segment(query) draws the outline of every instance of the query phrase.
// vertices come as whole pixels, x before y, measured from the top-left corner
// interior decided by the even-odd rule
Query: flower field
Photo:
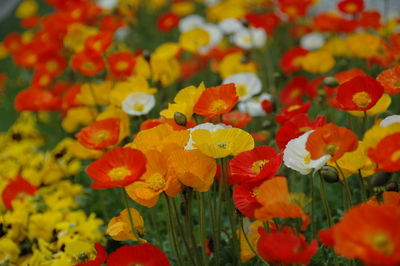
[[[400,14],[389,0],[381,0],[383,10],[372,9],[368,0],[340,0],[328,11],[317,8],[329,0],[23,0],[1,22],[0,44],[0,265],[51,266],[116,266],[143,265],[147,266],[282,265],[400,265]]]

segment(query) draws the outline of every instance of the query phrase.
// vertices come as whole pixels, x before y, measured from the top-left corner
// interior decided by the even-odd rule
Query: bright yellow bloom
[[[350,55],[349,51],[347,47],[346,40],[340,37],[332,37],[325,43],[321,49],[322,50],[329,52],[334,56],[340,57],[343,56],[348,56]]]
[[[0,238],[0,262],[4,263],[7,265],[9,264],[6,262],[16,263],[18,256],[20,252],[18,245],[10,239],[5,237],[1,237],[3,238]]]
[[[189,121],[193,114],[193,108],[202,93],[205,89],[204,83],[201,83],[198,87],[192,86],[187,87],[179,91],[175,97],[174,100],[175,103],[169,103],[168,108],[161,111],[160,115],[170,119],[174,118],[174,113],[178,112],[182,113]]]
[[[103,153],[102,151],[89,149],[80,144],[80,142],[78,141],[74,141],[69,147],[68,149],[72,156],[73,156],[80,159],[95,159],[99,158],[102,154]]]
[[[166,43],[164,43],[158,47],[156,49],[152,54],[151,57],[154,57],[154,59],[159,60],[168,60],[174,58],[179,52],[181,48],[180,47],[178,43],[168,42]]]
[[[195,9],[196,8],[194,3],[192,2],[173,2],[171,6],[171,12],[183,17],[191,14],[194,13]]]
[[[108,225],[107,232],[114,240],[120,241],[131,240],[135,241],[139,240],[135,236],[131,230],[131,226],[129,218],[128,209],[124,209],[120,214],[120,215],[111,219]],[[132,221],[134,225],[134,229],[141,240],[143,241],[142,237],[145,231],[144,223],[143,219],[138,210],[133,208],[129,208],[130,213],[132,218]]]
[[[101,105],[99,106],[107,105],[109,102],[109,95],[112,89],[113,83],[110,81],[105,81],[103,82],[98,84],[92,83],[85,83],[81,86],[80,91],[76,97],[79,102],[85,105],[92,106]]]
[[[68,26],[68,30],[66,35],[64,38],[64,45],[75,52],[79,52],[79,51],[83,50],[86,38],[97,33],[99,29],[92,27],[90,27],[79,23],[75,23]]]
[[[210,42],[211,37],[209,33],[205,30],[200,28],[196,28],[185,32],[181,34],[179,38],[179,42],[183,49],[184,49],[190,52],[195,53],[199,52],[200,47],[205,46]]]
[[[237,52],[228,55],[223,58],[219,65],[218,70],[222,78],[224,79],[234,74],[242,73],[246,72],[257,73],[257,67],[255,63],[250,61],[248,62],[243,62],[244,54],[241,52]]]
[[[350,53],[356,57],[365,58],[370,58],[373,56],[377,55],[381,44],[381,39],[377,36],[367,33],[360,33],[356,34],[353,34],[347,37],[346,43]]]
[[[95,254],[96,252],[92,243],[85,241],[79,240],[75,240],[70,242],[65,246],[65,252],[67,256],[69,256],[74,263],[79,263],[80,261],[80,257],[84,256],[90,260],[95,258]]]
[[[257,255],[252,251],[252,250],[248,244],[242,230],[239,230],[240,248],[240,257],[242,262],[245,262]],[[255,250],[257,249],[257,243],[260,236],[258,232],[258,228],[263,225],[261,221],[255,221],[248,226],[248,230],[247,231],[245,226],[245,231],[248,239],[250,243]]]
[[[400,132],[400,123],[394,123],[386,127],[377,124],[370,128],[364,135],[363,141],[366,148],[368,152],[368,149],[374,147],[385,137],[394,133],[399,132]]]
[[[237,128],[228,128],[226,129],[219,129],[215,131],[211,132],[207,130],[203,129],[199,129],[192,132],[192,137],[194,142],[193,146],[197,148],[206,155],[212,157],[217,158],[221,158],[225,157],[229,155],[237,155],[238,153],[250,150],[254,148],[254,141],[251,135],[245,131],[241,129]]]
[[[50,241],[53,235],[52,234],[53,229],[55,228],[56,224],[62,221],[63,217],[62,213],[58,211],[53,211],[55,212],[36,213],[30,216],[29,220],[28,229],[28,237],[32,239],[35,238],[41,238],[47,241]]]
[[[148,61],[142,56],[138,56],[136,60],[136,64],[134,70],[134,75],[139,76],[140,76],[146,79],[150,78],[151,74],[150,65]]]
[[[20,19],[22,19],[30,17],[36,14],[38,10],[38,3],[34,0],[24,0],[17,8],[15,12],[16,17]]]
[[[176,58],[164,59],[158,59],[154,57],[151,57],[150,62],[152,72],[152,78],[154,82],[161,82],[162,86],[167,86],[179,79],[181,72],[181,67],[179,62]]]
[[[207,15],[209,20],[219,22],[225,19],[230,18],[240,18],[244,16],[245,15],[247,11],[245,6],[246,2],[245,1],[233,0],[228,0],[226,1],[221,1],[216,4],[209,7],[208,7],[207,11]]]
[[[335,60],[330,52],[324,51],[325,50],[320,50],[318,51],[314,51],[310,52],[299,60],[303,69],[308,72],[318,74],[322,74],[327,72],[333,68],[335,64]]]
[[[391,99],[390,95],[384,93],[374,106],[366,111],[366,114],[369,116],[373,116],[381,113],[386,111],[389,107],[391,103]],[[364,116],[364,112],[362,111],[348,111],[351,115],[359,117],[363,117]]]
[[[152,94],[156,93],[157,89],[153,88],[149,88],[149,85],[147,81],[144,77],[140,76],[132,76],[126,81],[116,83],[113,88],[110,94],[110,103],[114,104],[114,105],[119,107],[124,99],[130,94],[134,92],[141,92],[145,93]]]
[[[84,126],[88,125],[93,121],[94,121],[97,115],[97,112],[95,108],[83,107],[76,107],[78,108],[73,108],[69,109],[65,117],[62,122],[62,126],[67,133],[71,133],[77,130],[79,126]]]

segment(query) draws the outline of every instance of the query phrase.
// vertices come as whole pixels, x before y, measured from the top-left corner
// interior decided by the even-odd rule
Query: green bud
[[[174,119],[176,123],[177,124],[182,126],[186,126],[187,122],[187,119],[185,115],[179,112],[175,112],[174,115]]]
[[[397,182],[393,182],[395,181],[391,182],[388,185],[387,183],[386,190],[387,191],[399,192],[399,183]]]
[[[379,173],[375,173],[372,177],[371,175],[369,182],[370,180],[370,186],[373,187],[382,186],[386,185],[389,181],[391,177],[391,174],[386,172],[377,172]]]
[[[339,176],[337,171],[336,168],[332,167],[333,166],[329,166],[325,165],[327,166],[323,166],[319,171],[322,177],[326,182],[331,183],[335,183],[339,181]]]
[[[331,88],[333,88],[339,85],[339,82],[338,81],[335,77],[329,76],[327,77],[323,80],[323,81],[325,85]]]

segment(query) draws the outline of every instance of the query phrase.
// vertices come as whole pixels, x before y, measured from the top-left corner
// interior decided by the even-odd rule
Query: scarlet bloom
[[[99,53],[103,53],[108,49],[112,42],[113,38],[113,34],[110,32],[104,31],[106,32],[100,32],[96,34],[90,36],[85,40],[85,44],[84,45],[86,50],[90,50]]]
[[[378,75],[377,80],[384,88],[385,93],[387,93],[393,95],[400,93],[400,66],[395,66],[395,67],[388,69],[384,70],[383,72]]]
[[[293,117],[298,114],[305,113],[307,113],[309,109],[311,106],[311,102],[305,102],[307,103],[300,104],[296,104],[290,105],[282,109],[279,114],[275,115],[277,116],[275,117],[277,122],[282,125],[287,121]]]
[[[312,3],[312,0],[280,0],[278,1],[280,10],[288,16],[288,18],[292,20],[298,17],[305,16],[308,10],[308,9]]]
[[[373,78],[368,76],[358,76],[340,85],[337,89],[337,95],[336,97],[337,101],[340,105],[340,109],[345,110],[352,110],[365,111],[373,107],[383,94],[384,90],[381,84]]]
[[[279,24],[281,20],[280,19],[276,14],[272,13],[261,14],[255,13],[250,13],[246,15],[246,18],[250,25],[256,28],[262,28],[266,32],[269,34],[273,34],[276,28]]]
[[[286,75],[287,75],[293,72],[301,69],[300,59],[310,52],[300,46],[296,46],[286,51],[281,58],[280,63],[280,65]]]
[[[116,187],[124,187],[139,179],[146,170],[146,157],[141,151],[130,148],[117,147],[117,148],[112,149],[105,153],[97,160],[90,164],[87,169],[87,174],[97,183],[92,183],[91,187],[95,189],[111,188]]]
[[[171,30],[176,27],[179,23],[180,17],[177,15],[171,12],[167,12],[160,16],[157,21],[157,26],[158,30],[162,32],[166,32]]]
[[[344,13],[349,14],[356,14],[361,12],[364,8],[364,0],[343,0],[338,3],[338,9]]]
[[[310,153],[311,159],[314,160],[318,159],[325,155],[331,155],[330,161],[335,161],[339,159],[344,153],[353,151],[357,148],[358,144],[358,139],[356,135],[350,130],[343,127],[339,127],[332,123],[329,123],[325,125],[316,129],[310,134],[306,143],[306,148]]]
[[[296,76],[290,81],[285,85],[281,93],[280,94],[280,99],[283,105],[299,104],[303,102],[303,98],[308,88],[308,80],[303,76]]]
[[[40,61],[38,65],[35,69],[38,69],[42,71],[50,74],[54,76],[57,76],[63,73],[63,72],[66,67],[66,61],[64,57],[59,54],[53,54],[49,55],[45,55],[45,56],[40,58]]]
[[[278,153],[275,149],[269,146],[258,146],[251,150],[240,153],[233,158],[229,162],[229,167],[231,178],[231,183],[236,184],[258,182],[273,177],[280,167],[282,162],[282,155]]]
[[[19,198],[24,194],[30,195],[34,195],[37,189],[37,188],[24,179],[22,176],[18,175],[15,179],[11,180],[4,189],[2,193],[2,198],[4,206],[8,209],[12,209],[12,201]]]
[[[342,220],[331,228],[319,234],[320,238],[324,243],[333,247],[336,253],[347,258],[352,259],[356,258],[361,260],[365,265],[398,265],[400,262],[400,227],[398,226],[400,218],[400,209],[390,204],[385,203],[380,205],[372,204],[362,204],[354,207],[345,214]]]
[[[358,24],[360,27],[368,29],[368,28],[372,28],[376,30],[380,28],[382,26],[381,21],[381,15],[378,11],[374,10],[366,10],[362,12],[360,17],[358,21]]]
[[[336,32],[349,33],[354,31],[358,25],[357,21],[343,18],[334,14],[326,13],[321,13],[315,16],[314,15],[313,24],[313,28],[320,31],[325,31]]]
[[[36,70],[32,78],[31,85],[32,87],[40,89],[44,89],[50,86],[54,79],[54,75],[48,72],[41,70]]]
[[[41,89],[28,88],[28,89],[19,92],[15,99],[14,106],[17,112],[28,111],[52,111],[59,110],[61,101],[58,97],[55,96],[49,91]]]
[[[306,241],[302,235],[294,235],[291,231],[285,232],[272,232],[268,233],[264,227],[259,227],[258,231],[260,235],[260,238],[257,243],[257,250],[260,255],[265,261],[276,264],[299,264],[308,265],[313,255],[317,252],[318,244],[316,240],[313,240],[309,245]]]
[[[19,49],[21,47],[22,43],[21,35],[18,33],[9,33],[4,40],[4,46],[8,53],[12,54],[12,55],[16,53]]]
[[[102,57],[100,53],[92,51],[86,50],[85,50],[75,54],[71,59],[71,68],[86,76],[93,76],[97,74],[105,68],[105,64]]]
[[[234,127],[240,128],[244,128],[251,120],[252,116],[246,113],[243,113],[237,110],[235,110],[224,114],[223,113],[222,119],[224,124],[230,125]]]
[[[95,243],[96,254],[96,258],[94,260],[88,261],[84,263],[80,263],[75,265],[76,266],[98,266],[103,265],[107,257],[107,253],[105,249],[99,243]]]
[[[107,266],[127,266],[132,265],[155,266],[169,266],[170,264],[166,255],[159,249],[156,246],[146,243],[134,246],[126,245],[121,247],[114,252],[110,254],[107,260]]]
[[[224,84],[219,86],[207,88],[201,95],[198,100],[194,107],[194,113],[207,117],[213,117],[230,111],[235,105],[238,102],[239,98],[236,93],[236,86],[232,83]]]
[[[385,137],[378,143],[376,147],[368,149],[368,155],[373,161],[379,165],[378,170],[382,171],[393,172],[400,171],[400,132],[392,134]]]
[[[127,76],[131,74],[136,62],[135,56],[128,52],[120,52],[112,54],[108,57],[108,63],[112,74],[118,77],[122,77]]]
[[[235,206],[243,215],[252,219],[255,219],[255,213],[254,215],[255,210],[263,206],[257,201],[256,197],[257,191],[259,184],[257,183],[242,183],[244,184],[237,185],[234,187],[233,194],[233,199]]]
[[[276,137],[276,143],[279,149],[284,149],[286,145],[290,140],[298,137],[310,130],[323,126],[326,122],[326,118],[323,116],[318,116],[315,121],[311,122],[308,114],[303,113],[297,115],[293,117],[285,123],[283,125],[277,132]]]
[[[109,118],[102,120],[96,121],[91,124],[87,127],[83,128],[79,133],[75,135],[81,144],[89,149],[102,150],[110,146],[114,145],[118,143],[120,128],[120,118]]]

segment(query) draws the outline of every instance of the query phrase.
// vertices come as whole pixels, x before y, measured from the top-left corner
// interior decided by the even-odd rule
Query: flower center
[[[353,95],[352,100],[356,105],[356,106],[360,108],[364,108],[368,107],[368,106],[372,100],[371,99],[370,95],[366,92],[362,91],[364,92],[359,92]]]
[[[53,72],[57,70],[58,68],[58,63],[56,61],[52,60],[53,61],[48,61],[46,64],[46,69],[51,72]]]
[[[301,95],[301,90],[297,88],[295,89],[293,89],[290,93],[290,98],[293,99],[294,99]]]
[[[225,101],[224,101],[220,99],[215,101],[211,104],[211,110],[214,112],[218,112],[223,110],[226,109],[226,105]]]
[[[300,128],[299,128],[298,132],[306,132],[312,129],[309,127],[302,127]]]
[[[108,172],[108,175],[112,181],[119,181],[124,179],[132,174],[132,172],[124,166],[120,167],[118,167],[114,168]]]
[[[217,144],[217,147],[223,149],[227,149],[228,145],[226,142],[221,142]]]
[[[267,164],[270,161],[268,160],[259,160],[255,162],[252,165],[251,171],[256,174],[259,174],[262,169],[266,163]]]
[[[394,152],[391,156],[391,161],[393,162],[397,162],[400,158],[400,150],[398,150]]]
[[[151,177],[146,180],[146,182],[151,188],[152,189],[156,191],[161,189],[164,188],[165,184],[166,184],[165,180],[161,174],[157,173],[156,173],[151,176]]]
[[[325,149],[326,154],[332,155],[333,156],[335,154],[339,147],[334,144],[328,144],[325,148]]]
[[[116,65],[116,69],[119,71],[123,71],[127,69],[129,65],[126,61],[119,61]]]
[[[237,96],[242,97],[243,97],[247,95],[247,85],[243,84],[240,84],[236,86],[236,90]]]
[[[82,67],[84,68],[82,69],[89,70],[94,70],[94,68],[95,68],[93,63],[89,61],[88,61],[84,63]]]
[[[289,112],[296,110],[300,108],[300,105],[294,105],[290,106],[287,110]]]
[[[134,111],[140,112],[144,111],[145,107],[145,105],[140,103],[138,103],[134,105],[133,108]]]
[[[377,251],[389,256],[390,255],[392,255],[394,250],[394,246],[389,236],[385,233],[378,233],[372,236],[372,244],[374,249]]]
[[[352,13],[356,11],[357,9],[357,5],[353,3],[350,3],[345,6],[345,10],[350,13]]]
[[[97,132],[93,135],[92,140],[93,142],[98,143],[99,143],[109,138],[109,131],[105,130],[101,130]]]
[[[308,165],[311,161],[311,156],[309,152],[307,155],[308,156],[303,157],[305,158],[303,159],[305,164]]]

